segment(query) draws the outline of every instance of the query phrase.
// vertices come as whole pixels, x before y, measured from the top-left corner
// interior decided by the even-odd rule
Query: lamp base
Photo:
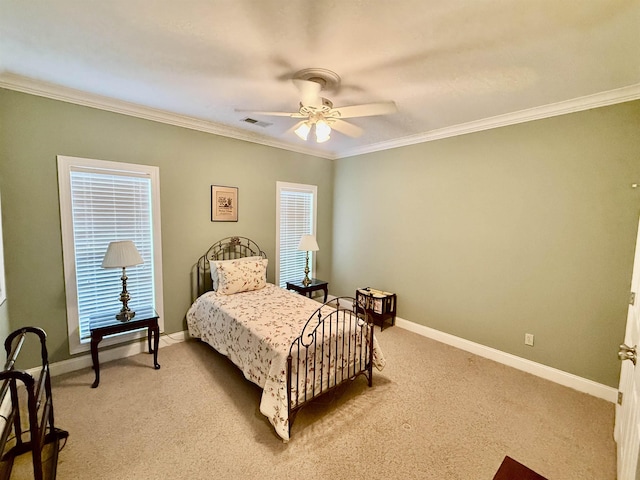
[[[135,316],[135,312],[130,310],[122,310],[115,316],[117,320],[121,321],[122,322],[126,322],[130,320]]]
[[[309,278],[310,269],[309,268],[309,253],[307,250],[306,255],[306,262],[304,271],[305,275],[304,279],[302,280],[302,284],[306,287],[312,282]]]

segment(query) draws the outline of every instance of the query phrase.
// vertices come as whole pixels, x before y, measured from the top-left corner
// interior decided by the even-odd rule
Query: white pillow
[[[260,290],[266,286],[266,275],[268,259],[261,259],[257,260],[235,263],[225,263],[217,266],[218,284],[217,292],[221,294],[231,294],[249,291]]]
[[[260,260],[264,257],[260,256],[253,256],[249,257],[244,257],[235,259],[223,260],[210,260],[210,272],[212,280],[212,287],[213,291],[217,291],[218,287],[218,275],[217,271],[219,265],[230,264],[236,264],[241,263],[247,261],[251,261]]]

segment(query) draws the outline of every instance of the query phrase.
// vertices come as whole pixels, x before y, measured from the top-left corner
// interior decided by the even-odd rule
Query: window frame
[[[278,181],[276,183],[276,247],[275,254],[276,258],[275,267],[276,271],[275,284],[280,286],[280,231],[281,209],[281,191],[286,191],[310,193],[313,197],[312,206],[312,230],[309,234],[316,235],[317,229],[317,217],[318,189],[317,185],[294,183]],[[315,276],[316,268],[316,252],[309,252],[310,262],[309,266],[310,270],[309,275],[311,279]],[[302,268],[300,279],[304,277],[304,272]]]
[[[162,276],[162,255],[161,232],[159,167],[58,155],[57,157],[63,257],[64,277],[66,296],[67,325],[70,355],[90,351],[90,341],[86,339],[83,343],[80,338],[80,328],[76,274],[71,185],[71,170],[76,170],[112,173],[130,173],[136,176],[147,175],[151,183],[151,205],[152,227],[154,274],[155,309],[159,317],[160,332],[164,332],[164,318]],[[139,330],[134,332],[126,333],[106,338],[102,341],[102,345],[115,345],[146,337],[146,330]]]

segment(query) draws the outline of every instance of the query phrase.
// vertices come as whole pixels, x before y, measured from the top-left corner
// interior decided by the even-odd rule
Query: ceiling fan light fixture
[[[330,139],[331,129],[330,125],[323,119],[321,119],[316,122],[315,126],[315,130],[316,138],[317,143],[321,143],[325,142]]]
[[[294,130],[294,133],[301,139],[306,141],[308,137],[308,135],[311,129],[311,127],[308,122],[302,122],[299,127]]]
[[[290,135],[292,131],[303,141],[308,141],[310,132],[314,137],[317,144],[327,142],[330,138],[333,129],[340,134],[353,138],[360,137],[365,130],[354,124],[344,120],[351,118],[393,114],[398,111],[396,104],[392,101],[388,101],[335,107],[332,101],[323,96],[325,91],[332,91],[337,92],[340,84],[340,76],[326,69],[310,68],[295,73],[291,79],[299,94],[298,110],[294,112],[280,111],[250,111],[257,115],[289,117],[299,122],[287,130],[286,134]],[[247,112],[247,110],[235,110],[242,112]]]

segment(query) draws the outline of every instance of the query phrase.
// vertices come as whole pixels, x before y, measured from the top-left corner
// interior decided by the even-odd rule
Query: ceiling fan
[[[397,112],[397,107],[393,101],[353,105],[335,108],[330,100],[321,96],[322,91],[336,90],[340,83],[340,76],[326,69],[310,68],[295,73],[292,80],[300,94],[299,110],[294,112],[235,110],[239,112],[249,112],[257,115],[278,116],[285,116],[301,120],[289,130],[294,132],[297,136],[306,141],[310,132],[314,131],[317,143],[323,143],[330,139],[331,130],[335,130],[350,137],[358,137],[363,133],[363,129],[343,119],[350,118],[391,114]]]

